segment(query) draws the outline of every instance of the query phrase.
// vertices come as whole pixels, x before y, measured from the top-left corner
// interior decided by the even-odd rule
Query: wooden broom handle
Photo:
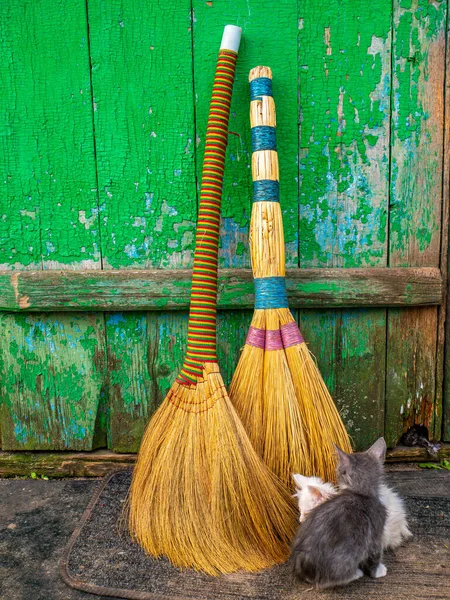
[[[215,73],[207,127],[201,185],[199,209],[196,234],[196,244],[194,258],[188,331],[188,346],[184,364],[177,380],[185,384],[195,383],[202,375],[204,362],[217,362],[216,349],[216,310],[217,288],[218,247],[221,201],[226,149],[228,138],[228,127],[232,90],[238,51],[241,35],[241,28],[227,24],[224,31]]]
[[[276,116],[275,105],[272,94],[272,72],[270,68],[265,66],[258,66],[250,71],[249,76],[251,101],[250,106],[250,120],[252,139],[252,173],[253,181],[260,181],[269,180],[279,182],[278,154],[276,150]],[[267,201],[279,201],[279,197],[275,198],[267,197]]]
[[[286,284],[279,280],[285,276],[285,253],[282,217],[279,200],[279,169],[276,136],[276,116],[275,105],[272,93],[272,70],[265,66],[258,66],[249,72],[250,89],[250,115],[252,146],[253,205],[250,227],[250,248],[256,295],[258,299],[258,287],[262,279],[272,279],[274,287],[269,289],[270,281],[261,282],[267,291],[267,297],[272,295],[276,304],[277,291]],[[282,303],[285,304],[284,295]]]

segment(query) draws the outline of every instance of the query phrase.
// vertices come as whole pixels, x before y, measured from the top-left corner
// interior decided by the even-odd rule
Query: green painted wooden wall
[[[259,63],[272,66],[277,113],[282,198],[288,267],[294,269],[337,269],[417,267],[417,274],[435,268],[444,290],[438,305],[416,306],[361,302],[361,306],[324,308],[320,302],[295,312],[357,447],[363,447],[383,432],[392,446],[411,423],[426,423],[433,438],[450,440],[450,402],[443,397],[444,343],[448,208],[448,121],[446,109],[448,1],[441,0],[179,0],[163,4],[141,0],[8,0],[1,11],[2,88],[1,115],[0,275],[7,276],[19,308],[0,312],[0,425],[3,450],[88,450],[106,446],[118,452],[136,451],[147,419],[161,402],[180,366],[186,342],[186,311],[106,311],[77,305],[76,296],[65,299],[74,310],[53,310],[50,288],[44,313],[30,310],[30,296],[18,294],[21,271],[110,271],[113,278],[118,270],[187,269],[192,265],[200,173],[212,77],[223,24],[236,23],[244,29],[234,92],[223,199],[220,267],[235,269],[249,268],[248,231],[251,201],[248,71]],[[231,379],[252,313],[238,307],[219,314],[219,356],[226,383]]]

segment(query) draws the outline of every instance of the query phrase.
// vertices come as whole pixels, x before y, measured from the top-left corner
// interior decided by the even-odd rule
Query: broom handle
[[[255,286],[255,309],[288,308],[285,280],[285,255],[282,217],[279,200],[279,171],[276,138],[276,118],[275,105],[272,94],[272,70],[268,67],[260,66],[251,70],[249,75],[250,87],[250,112],[252,147],[253,206],[250,228],[250,248]]]
[[[216,318],[218,247],[220,219],[220,211],[226,148],[228,140],[228,123],[237,56],[241,35],[241,28],[227,24],[224,31],[218,58],[212,92],[206,136],[196,236],[188,330],[188,344],[186,358],[177,381],[185,384],[196,383],[198,378],[202,376],[203,370],[202,365],[206,362],[216,362]]]

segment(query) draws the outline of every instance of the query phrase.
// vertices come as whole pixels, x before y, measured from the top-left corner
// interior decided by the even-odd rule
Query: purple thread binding
[[[266,332],[264,329],[260,329],[252,326],[250,326],[246,340],[246,344],[252,346],[259,348],[264,349],[265,345],[265,340]]]
[[[272,350],[278,350],[283,349],[283,344],[280,330],[266,330],[266,337],[265,350],[269,351]]]
[[[285,348],[304,343],[304,339],[295,321],[293,321],[287,324],[286,324],[281,327],[281,332],[283,343],[284,348]]]

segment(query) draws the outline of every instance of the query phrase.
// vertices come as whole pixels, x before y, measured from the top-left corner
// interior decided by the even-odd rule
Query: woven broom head
[[[145,433],[134,472],[129,501],[129,527],[133,536],[147,552],[154,556],[166,556],[178,567],[190,567],[213,575],[241,570],[254,571],[282,562],[287,558],[296,520],[294,505],[287,491],[266,467],[255,451],[227,395],[216,363],[206,363],[203,376],[196,385],[187,387],[175,382],[163,403],[151,420]]]

